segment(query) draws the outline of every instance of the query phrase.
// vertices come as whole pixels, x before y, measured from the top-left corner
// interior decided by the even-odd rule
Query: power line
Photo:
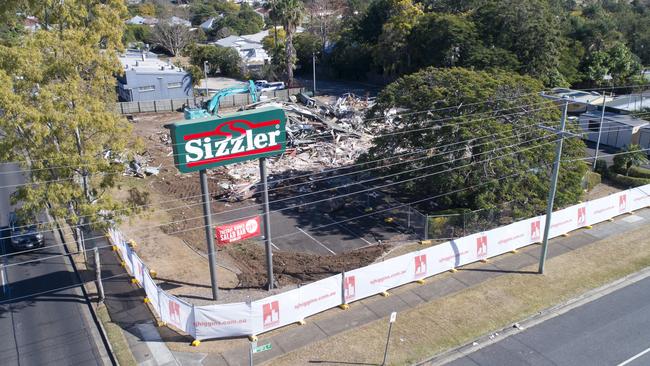
[[[276,203],[296,199],[315,194],[322,193],[365,183],[373,181],[416,171],[441,165],[452,163],[459,160],[466,160],[466,158],[458,158],[447,161],[441,162],[422,167],[419,167],[405,171],[400,172],[356,182],[343,184],[344,185],[327,188],[319,191],[311,192],[296,196],[271,201],[268,203]],[[527,140],[514,144],[488,151],[486,151],[473,155],[478,156],[495,152],[496,151],[510,148],[546,138],[550,136],[543,136],[533,139]],[[259,204],[253,204],[230,210],[223,211],[217,214],[239,211],[255,206]],[[169,224],[182,222],[194,219],[205,217],[205,215],[195,217],[181,220],[174,222],[170,222]],[[47,232],[51,230],[41,231],[43,232]],[[2,238],[11,238],[12,236]],[[24,225],[28,227],[32,225]]]

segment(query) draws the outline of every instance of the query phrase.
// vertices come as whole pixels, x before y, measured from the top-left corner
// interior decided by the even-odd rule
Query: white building
[[[585,132],[584,139],[594,142],[598,141],[599,128],[601,131],[600,143],[606,145],[618,148],[622,148],[631,144],[640,144],[641,135],[640,132],[642,128],[650,125],[649,122],[632,116],[608,112],[605,112],[601,129],[600,125],[601,111],[595,110],[579,115],[578,122],[582,130]],[[648,143],[650,145],[650,134],[647,135]]]
[[[590,92],[565,88],[553,88],[551,91],[542,93],[541,96],[547,98],[552,99],[557,101],[557,105],[564,105],[565,101],[569,101],[568,112],[574,114],[587,112],[589,110],[602,106],[603,100],[603,95],[593,91]],[[611,97],[605,96],[605,102],[610,101],[614,99]],[[557,100],[558,97],[565,100]]]
[[[270,57],[264,49],[261,40],[269,34],[268,29],[255,34],[238,36],[232,36],[226,37],[213,43],[222,47],[228,47],[233,48],[238,51],[242,59],[247,66],[256,66],[263,65],[264,63],[269,61]]]
[[[645,94],[641,93],[642,94],[632,94],[619,96],[605,104],[610,109],[614,109],[623,112],[634,112],[641,111],[645,109],[650,109],[650,93]]]

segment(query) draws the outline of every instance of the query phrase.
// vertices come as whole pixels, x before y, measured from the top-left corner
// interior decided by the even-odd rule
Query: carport
[[[606,145],[614,147],[619,149],[631,144],[640,144],[640,132],[642,128],[650,124],[648,121],[628,115],[605,112],[602,125],[602,129],[600,143]],[[597,142],[600,127],[601,111],[586,112],[579,116],[578,122],[582,130],[586,133],[583,137],[587,141]],[[650,129],[647,133],[648,144],[650,144]]]

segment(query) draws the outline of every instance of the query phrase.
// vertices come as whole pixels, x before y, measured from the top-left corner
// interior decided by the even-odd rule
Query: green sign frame
[[[200,119],[174,122],[164,126],[170,130],[172,142],[175,166],[180,172],[185,173],[232,164],[265,157],[275,156],[283,153],[286,149],[286,117],[283,109],[275,107],[268,107],[240,112],[219,117],[208,117]]]

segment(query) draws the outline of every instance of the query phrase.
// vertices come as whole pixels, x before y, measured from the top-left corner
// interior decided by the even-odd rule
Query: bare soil
[[[143,178],[123,177],[123,187],[113,194],[118,199],[127,199],[128,190],[133,187],[150,193],[150,210],[129,220],[120,226],[124,233],[138,243],[137,252],[150,267],[158,272],[158,280],[166,290],[195,303],[204,303],[210,299],[210,283],[205,234],[198,173],[180,174],[173,165],[172,146],[164,125],[183,118],[182,114],[174,112],[162,114],[141,114],[134,117],[134,135],[144,141],[146,151],[139,152],[149,158],[149,166],[160,166],[160,175]],[[224,296],[220,296],[220,301],[237,301],[269,295],[266,291],[259,292],[266,284],[266,266],[264,249],[258,240],[218,248],[218,282]],[[274,251],[274,273],[280,286],[289,286],[309,282],[369,264],[387,251],[387,245],[365,248],[338,255],[330,256]],[[210,170],[208,182],[212,197],[216,200],[225,192],[220,183],[236,183],[222,168]],[[251,205],[253,200],[231,203],[213,202],[211,206],[214,214]]]

